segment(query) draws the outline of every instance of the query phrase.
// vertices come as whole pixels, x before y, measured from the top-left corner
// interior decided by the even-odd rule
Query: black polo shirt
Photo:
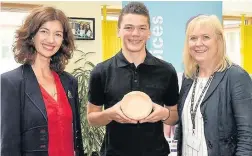
[[[151,97],[152,101],[163,106],[163,105],[172,106],[178,103],[178,81],[176,72],[174,68],[171,64],[152,56],[148,51],[143,63],[136,68],[134,64],[127,61],[121,51],[115,55],[115,56],[108,60],[98,64],[91,73],[88,96],[89,102],[95,105],[100,106],[104,105],[104,109],[111,107],[123,98],[124,95],[132,91],[143,91]],[[131,124],[122,124],[112,121],[106,127],[106,132],[101,150],[101,155],[104,156],[167,156],[169,152],[169,147],[163,132],[163,123],[160,121],[155,123]]]

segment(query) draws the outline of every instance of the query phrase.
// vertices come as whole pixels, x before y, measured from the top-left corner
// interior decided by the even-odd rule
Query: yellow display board
[[[102,46],[103,52],[102,50],[103,56],[103,60],[106,60],[110,58],[116,54],[121,48],[121,39],[118,37],[117,32],[118,32],[117,27],[117,21],[102,20],[102,30],[103,34],[102,38],[102,42],[103,48]]]
[[[250,74],[252,74],[252,25],[245,25],[245,23],[244,16],[242,16],[241,33],[241,51],[242,65],[245,70]]]

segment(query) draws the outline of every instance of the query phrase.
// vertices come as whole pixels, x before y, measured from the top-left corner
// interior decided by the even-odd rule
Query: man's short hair
[[[150,20],[149,11],[145,5],[143,3],[139,2],[129,2],[121,11],[120,16],[119,14],[118,24],[118,28],[120,28],[120,25],[122,21],[123,16],[127,14],[133,14],[142,15],[146,17],[147,17],[149,26],[150,28]]]

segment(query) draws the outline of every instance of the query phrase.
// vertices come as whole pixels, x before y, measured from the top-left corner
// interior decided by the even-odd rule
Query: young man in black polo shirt
[[[164,136],[163,129],[163,122],[170,125],[174,125],[178,119],[177,111],[178,89],[178,83],[176,71],[172,65],[153,56],[147,51],[145,46],[146,42],[150,36],[150,19],[148,10],[143,3],[135,2],[131,2],[123,8],[118,22],[119,34],[122,40],[122,50],[112,58],[97,65],[92,72],[89,85],[89,103],[87,107],[88,114],[87,115],[90,125],[98,126],[102,126],[106,125],[106,132],[101,151],[101,156],[168,156],[169,150],[169,146]],[[135,121],[128,118],[124,115],[120,109],[120,102],[124,95],[135,90],[142,91],[149,95],[153,102],[153,111],[146,119],[139,121]]]

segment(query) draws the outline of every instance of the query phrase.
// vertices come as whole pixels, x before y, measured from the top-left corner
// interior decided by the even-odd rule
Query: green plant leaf
[[[103,139],[105,132],[105,127],[94,127],[89,125],[87,119],[87,115],[86,117],[87,112],[88,94],[88,83],[90,78],[90,74],[95,65],[90,61],[87,61],[87,56],[96,52],[88,52],[86,53],[81,50],[75,50],[82,53],[81,58],[74,62],[77,66],[77,62],[84,61],[84,63],[80,63],[83,65],[81,67],[77,67],[73,70],[72,75],[77,78],[78,82],[78,89],[80,108],[80,114],[82,133],[84,150],[87,155],[91,156],[93,151],[99,151],[102,144]]]

